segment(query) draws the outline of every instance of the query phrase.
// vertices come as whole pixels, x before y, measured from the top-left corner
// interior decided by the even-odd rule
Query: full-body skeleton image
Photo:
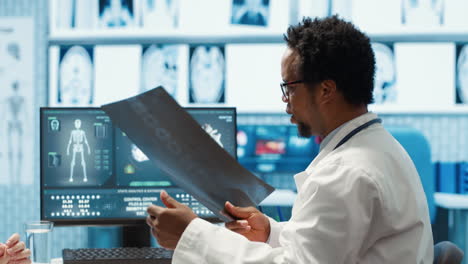
[[[84,152],[83,143],[86,144],[88,151],[89,156],[91,152],[86,136],[85,131],[81,129],[81,119],[76,119],[74,123],[75,129],[71,131],[69,142],[67,148],[67,156],[70,155],[70,145],[73,144],[72,149],[73,153],[72,154],[72,159],[70,167],[70,175],[69,182],[73,182],[73,172],[75,164],[76,158],[77,153],[81,155],[81,163],[83,170],[84,182],[87,182],[86,165],[84,158]]]
[[[6,58],[0,62],[0,79],[1,85],[6,85],[11,88],[11,95],[7,96],[4,100],[0,101],[0,105],[3,109],[0,109],[0,138],[3,131],[6,131],[6,150],[8,157],[9,174],[15,183],[19,182],[23,175],[22,171],[23,165],[23,157],[24,127],[27,120],[25,98],[21,89],[25,86],[23,81],[18,75],[21,59],[20,46],[15,42],[7,44],[6,51]],[[7,69],[13,74],[9,75],[5,74]],[[0,160],[2,157],[1,148],[0,150]],[[3,124],[6,124],[6,130],[4,128]]]

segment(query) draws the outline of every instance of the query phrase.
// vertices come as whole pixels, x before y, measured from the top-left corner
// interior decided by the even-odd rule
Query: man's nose
[[[286,96],[282,95],[282,100],[285,104],[286,103],[288,102],[288,98]]]

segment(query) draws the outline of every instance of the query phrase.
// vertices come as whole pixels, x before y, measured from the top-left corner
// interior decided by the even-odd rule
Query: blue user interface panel
[[[100,108],[42,108],[40,120],[41,126],[41,219],[53,221],[59,224],[105,223],[106,220],[113,223],[145,219],[147,206],[151,204],[162,205],[159,199],[160,192],[164,189],[173,197],[192,208],[200,217],[215,218],[214,214],[171,181],[167,174],[150,161],[142,151],[118,128],[113,126],[109,117]],[[232,156],[236,157],[236,112],[234,108],[188,108],[187,110],[207,133]]]

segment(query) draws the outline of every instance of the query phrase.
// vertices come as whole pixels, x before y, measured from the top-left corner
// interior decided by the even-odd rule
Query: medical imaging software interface
[[[160,169],[118,128],[113,126],[109,117],[100,108],[42,108],[40,120],[41,124],[41,218],[45,220],[60,221],[88,220],[93,221],[119,219],[143,219],[146,215],[146,209],[150,204],[163,205],[159,198],[161,190],[165,190],[177,200],[189,206],[198,216],[208,218],[216,216],[195,199],[173,183],[165,172]],[[188,108],[187,110],[206,132],[231,155],[236,157],[236,112],[234,108]]]

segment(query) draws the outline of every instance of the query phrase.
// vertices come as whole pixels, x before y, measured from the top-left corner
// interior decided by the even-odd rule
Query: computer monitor
[[[189,206],[200,217],[211,220],[217,219],[214,214],[171,181],[167,174],[155,166],[121,130],[113,126],[109,117],[99,108],[40,108],[40,123],[41,219],[51,221],[58,225],[127,225],[144,223],[147,206],[151,204],[163,205],[159,198],[161,190],[165,190],[177,200]],[[187,110],[198,122],[229,154],[236,157],[236,108],[187,108]]]
[[[238,148],[237,152],[239,161],[243,166],[257,174],[267,175],[273,173],[284,173],[289,176],[305,169],[319,152],[319,145],[315,143],[314,138],[303,138],[299,136],[295,126],[272,125],[240,125],[237,134]],[[273,187],[281,188],[279,185]]]

